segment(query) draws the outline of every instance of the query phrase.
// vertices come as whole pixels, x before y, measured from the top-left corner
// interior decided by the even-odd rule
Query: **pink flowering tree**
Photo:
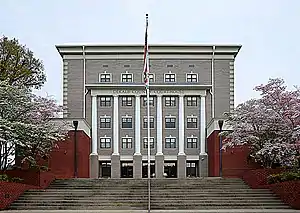
[[[18,155],[22,157],[22,160],[28,162],[30,166],[36,165],[37,157],[44,157],[49,155],[52,148],[56,145],[58,141],[63,140],[67,134],[67,125],[60,123],[51,122],[53,118],[57,117],[62,110],[61,106],[57,105],[53,99],[47,98],[39,97],[31,93],[30,89],[26,87],[16,87],[11,85],[6,81],[0,81],[0,149],[1,153],[0,158],[0,165],[2,170],[5,170],[13,164],[16,150],[18,151]]]
[[[227,115],[227,124],[233,127],[233,132],[226,132],[222,133],[227,136],[224,142],[224,148],[240,145],[248,145],[251,150],[251,157],[253,158],[263,166],[267,168],[275,167],[273,166],[277,165],[290,167],[299,166],[299,152],[300,130],[300,91],[297,87],[292,91],[287,91],[284,80],[280,79],[270,79],[266,85],[261,85],[254,88],[256,91],[260,92],[261,96],[259,99],[251,99],[237,106],[233,113]]]

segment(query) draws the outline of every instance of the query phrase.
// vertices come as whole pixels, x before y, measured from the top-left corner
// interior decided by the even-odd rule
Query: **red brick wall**
[[[49,161],[49,168],[52,173],[58,178],[70,178],[74,177],[74,131],[69,131],[69,138],[65,141],[58,143],[59,148],[52,151]],[[91,147],[90,146],[90,138],[82,131],[77,131],[77,151],[78,173],[78,177],[83,178],[89,178],[89,156]]]

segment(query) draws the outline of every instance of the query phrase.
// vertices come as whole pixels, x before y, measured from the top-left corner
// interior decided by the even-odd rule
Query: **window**
[[[102,73],[101,72],[99,81],[102,82],[111,82],[111,74],[107,73]]]
[[[176,138],[174,137],[169,137],[165,138],[165,148],[176,148]]]
[[[124,82],[133,82],[133,74],[129,73],[124,73],[122,74],[121,75],[121,81]]]
[[[111,128],[111,118],[109,117],[103,116],[105,117],[101,117],[100,120],[100,128]]]
[[[176,75],[173,73],[169,72],[169,73],[164,74],[165,82],[176,82]]]
[[[165,97],[165,106],[176,106],[176,97],[174,96],[169,96]]]
[[[197,128],[197,117],[188,117],[187,120],[187,128]]]
[[[188,137],[187,140],[187,148],[197,148],[197,141],[198,141],[196,137]]]
[[[132,97],[130,96],[123,96],[122,99],[122,106],[132,106]]]
[[[125,149],[132,149],[132,138],[130,137],[123,137],[122,140],[122,148]]]
[[[107,137],[101,137],[100,140],[100,148],[111,148],[111,138]]]
[[[195,96],[190,96],[192,97],[187,97],[187,106],[197,106],[197,97]]]
[[[151,82],[155,82],[155,77],[153,73],[149,73],[149,80],[150,84]]]
[[[147,117],[144,117],[143,122],[143,128],[147,128],[148,126],[148,124],[147,119],[148,121]],[[150,128],[154,128],[154,117],[150,117]]]
[[[143,148],[146,149],[148,148],[148,139],[149,138],[145,137],[143,139]],[[150,148],[153,149],[154,147],[154,139],[152,136],[150,139]]]
[[[165,128],[176,128],[176,118],[172,117],[169,117],[165,118]]]
[[[149,106],[154,106],[154,98],[155,97],[151,96],[149,98]],[[147,97],[143,97],[143,106],[147,106]]]
[[[123,117],[122,120],[122,128],[132,128],[132,117]]]
[[[100,106],[105,107],[110,107],[111,105],[111,97],[100,97]]]
[[[186,82],[198,82],[198,77],[196,73],[187,73],[186,76]]]

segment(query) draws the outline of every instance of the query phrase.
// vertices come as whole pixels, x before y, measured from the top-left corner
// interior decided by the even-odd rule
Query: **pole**
[[[148,151],[147,149],[148,153],[148,212],[150,213],[150,185],[151,179],[150,181],[151,176],[150,171],[150,108],[149,103],[150,95],[149,86],[147,89],[147,132],[148,138],[147,142],[148,144]]]
[[[73,121],[73,124],[75,128],[74,135],[74,178],[77,178],[78,177],[78,173],[77,158],[77,135],[78,121]]]

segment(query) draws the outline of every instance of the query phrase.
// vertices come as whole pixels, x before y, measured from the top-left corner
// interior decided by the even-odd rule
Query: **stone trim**
[[[230,93],[230,112],[232,112],[234,108],[234,61],[230,61],[229,64],[230,71],[228,72],[230,72],[229,79],[230,85],[229,89]]]
[[[67,108],[68,100],[67,102],[68,90],[68,65],[69,63],[65,61],[63,63],[63,106],[64,108],[63,113],[63,117],[66,118],[68,117],[68,112]]]

